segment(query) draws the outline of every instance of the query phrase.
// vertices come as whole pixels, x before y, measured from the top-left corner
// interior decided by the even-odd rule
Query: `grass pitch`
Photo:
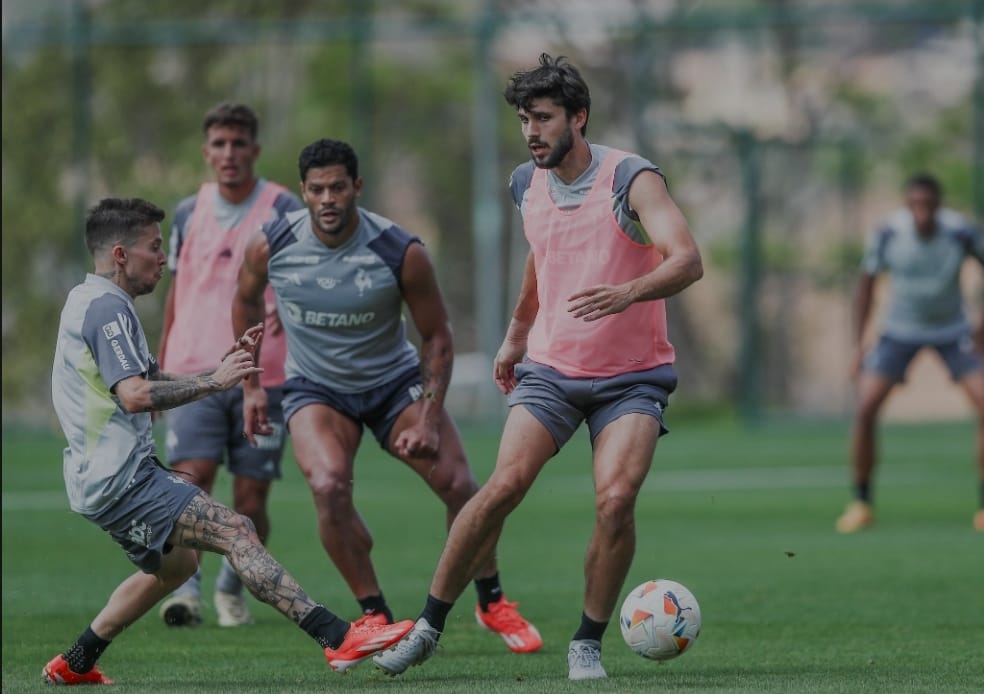
[[[470,590],[454,608],[438,654],[427,664],[391,680],[366,663],[345,676],[330,672],[313,641],[272,609],[252,600],[256,625],[240,629],[219,629],[210,609],[203,626],[195,630],[168,629],[153,612],[118,638],[99,663],[122,692],[291,692],[323,691],[534,692],[656,691],[689,692],[955,692],[984,690],[984,536],[971,529],[977,487],[971,423],[885,427],[877,494],[878,524],[866,533],[844,537],[833,532],[833,521],[847,499],[846,428],[828,424],[769,425],[746,431],[727,423],[672,421],[673,434],[662,441],[638,506],[638,550],[626,589],[649,578],[668,577],[689,586],[702,605],[703,633],[688,654],[663,665],[638,658],[624,646],[614,620],[606,636],[603,657],[609,680],[577,683],[566,681],[566,647],[580,616],[583,555],[592,524],[592,488],[584,432],[549,464],[523,505],[509,519],[498,554],[505,592],[540,629],[546,644],[538,654],[519,656],[473,622],[474,593]],[[3,430],[2,624],[4,691],[39,691],[41,668],[50,657],[68,647],[132,567],[109,537],[68,510],[61,479],[61,440],[53,435]],[[374,558],[385,594],[399,618],[413,618],[419,613],[444,537],[442,508],[416,477],[366,439],[357,464],[357,503],[375,536]],[[352,619],[358,608],[319,544],[309,492],[289,455],[283,480],[271,491],[271,551],[315,598]],[[466,431],[466,444],[478,479],[486,479],[494,461],[498,432]],[[219,559],[209,554],[204,561],[206,599],[210,598]],[[215,496],[229,501],[229,478],[222,473]]]

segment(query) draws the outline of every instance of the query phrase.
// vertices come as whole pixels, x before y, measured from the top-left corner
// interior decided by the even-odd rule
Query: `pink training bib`
[[[175,314],[164,353],[166,364],[161,368],[178,373],[193,373],[215,368],[234,340],[231,315],[232,302],[237,288],[238,275],[248,239],[270,216],[275,200],[287,189],[268,181],[264,185],[245,218],[228,231],[215,222],[214,204],[217,194],[217,183],[206,183],[201,186],[188,226],[185,241],[181,249],[178,271],[174,274]],[[266,318],[259,365],[264,369],[260,382],[266,387],[280,386],[285,380],[286,339],[278,320],[272,286],[265,291]]]
[[[674,349],[667,336],[665,302],[661,300],[634,303],[621,313],[590,322],[574,318],[569,311],[568,297],[580,290],[599,284],[620,284],[651,272],[663,259],[652,246],[637,243],[623,233],[612,210],[612,189],[616,167],[629,153],[611,150],[602,162],[591,190],[578,208],[566,211],[558,209],[550,196],[547,170],[537,169],[534,173],[523,209],[524,231],[534,254],[539,308],[528,342],[528,358],[552,367],[569,377],[605,377],[652,368],[674,362]]]

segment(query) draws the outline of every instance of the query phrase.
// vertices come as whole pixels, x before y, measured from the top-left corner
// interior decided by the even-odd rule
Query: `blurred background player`
[[[362,186],[356,153],[346,143],[324,139],[305,147],[298,158],[302,197],[308,208],[266,226],[248,243],[233,307],[233,327],[254,324],[264,313],[263,297],[268,283],[274,288],[288,341],[283,407],[297,461],[313,493],[322,544],[359,602],[364,619],[384,623],[392,620],[371,560],[372,535],[353,505],[354,462],[365,424],[383,448],[414,470],[446,505],[448,525],[477,489],[456,427],[443,405],[454,359],[451,327],[431,260],[422,243],[389,220],[357,206]],[[503,595],[494,558],[490,555],[472,573],[478,593],[476,618],[483,627],[499,634],[514,652],[532,652],[543,644],[538,632]],[[251,378],[245,385],[245,422],[248,435],[269,430],[264,390]],[[408,340],[403,313],[405,304],[421,339],[420,355]]]
[[[965,259],[972,257],[984,264],[984,239],[978,229],[956,211],[941,207],[943,192],[936,178],[924,173],[911,176],[904,189],[905,207],[894,212],[871,237],[861,268],[862,272],[856,299],[856,332],[858,345],[851,367],[858,383],[859,402],[854,425],[851,454],[855,498],[836,522],[837,531],[851,533],[869,526],[874,520],[872,508],[872,485],[876,456],[876,426],[879,412],[895,385],[902,383],[911,360],[923,348],[933,348],[945,363],[953,380],[963,388],[977,413],[979,425],[976,447],[980,479],[979,509],[972,520],[976,529],[984,532],[984,363],[981,353],[984,342],[984,319],[973,334],[964,310],[959,276]],[[886,272],[891,280],[892,297],[877,344],[866,354],[862,339],[871,314],[876,278]]]
[[[584,563],[585,587],[582,620],[567,650],[570,680],[606,678],[601,662],[601,642],[635,552],[635,500],[650,468],[669,395],[675,389],[674,350],[667,337],[664,298],[678,293],[702,276],[702,261],[685,219],[669,195],[661,171],[636,155],[589,143],[585,138],[590,109],[589,89],[577,70],[564,59],[542,54],[538,68],[515,74],[504,92],[507,102],[515,107],[532,160],[514,169],[510,184],[513,200],[522,213],[524,232],[531,246],[516,309],[494,363],[494,381],[509,398],[510,409],[493,475],[457,517],[435,573],[425,608],[411,633],[395,647],[374,657],[375,663],[392,676],[432,656],[451,607],[476,569],[488,561],[507,516],[521,501],[543,467],[587,419],[592,444],[595,491],[595,526]]]
[[[262,335],[262,325],[251,326],[237,342],[231,338],[211,369],[190,376],[162,372],[150,352],[133,301],[138,296],[152,293],[162,276],[166,261],[160,229],[164,211],[143,200],[104,199],[86,217],[86,243],[94,261],[94,272],[71,291],[62,310],[52,374],[52,401],[68,443],[64,456],[64,478],[71,508],[110,534],[140,570],[119,584],[97,616],[69,649],[53,658],[42,670],[43,681],[60,685],[113,684],[95,665],[112,640],[197,569],[197,549],[224,554],[253,595],[289,617],[318,642],[333,670],[343,671],[401,637],[413,624],[408,621],[391,626],[349,624],[310,599],[292,577],[265,550],[250,519],[218,503],[202,490],[162,467],[155,454],[150,412],[175,407],[232,388],[248,375],[258,375],[253,354]]]
[[[166,298],[160,355],[162,368],[192,374],[213,364],[233,335],[229,310],[246,241],[254,230],[292,210],[303,209],[301,201],[282,186],[258,177],[253,170],[260,151],[257,116],[245,104],[221,103],[206,113],[203,124],[205,139],[201,152],[215,177],[178,205],[170,238],[169,266],[175,275]],[[233,509],[251,518],[264,544],[271,529],[266,507],[271,480],[279,478],[284,436],[280,386],[284,378],[285,341],[275,311],[272,293],[267,295],[261,381],[268,390],[271,430],[252,447],[243,437],[241,386],[170,411],[167,415],[166,453],[168,464],[211,494],[219,465],[226,459],[233,482]],[[214,600],[219,626],[236,626],[252,622],[239,578],[225,559],[216,580]],[[161,617],[171,626],[195,626],[201,622],[200,570],[161,605]]]

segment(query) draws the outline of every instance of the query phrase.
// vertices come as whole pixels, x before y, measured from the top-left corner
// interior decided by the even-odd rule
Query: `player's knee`
[[[598,523],[616,529],[630,526],[634,521],[634,514],[636,495],[634,491],[627,489],[610,489],[598,494],[596,500],[596,515]]]
[[[251,542],[254,541],[259,542],[255,524],[251,518],[241,513],[235,513],[230,520],[230,524],[234,530],[238,539],[244,539]]]
[[[335,509],[345,508],[352,506],[352,482],[348,479],[341,479],[336,476],[328,475],[310,479],[309,484],[316,503],[320,508]]]

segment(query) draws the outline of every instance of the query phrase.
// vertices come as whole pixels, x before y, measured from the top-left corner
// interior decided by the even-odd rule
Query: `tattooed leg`
[[[217,502],[206,494],[200,493],[194,497],[180,516],[169,539],[173,545],[214,552],[226,556],[245,586],[257,599],[270,605],[296,623],[300,623],[317,604],[307,596],[296,581],[264,548],[250,519]]]

